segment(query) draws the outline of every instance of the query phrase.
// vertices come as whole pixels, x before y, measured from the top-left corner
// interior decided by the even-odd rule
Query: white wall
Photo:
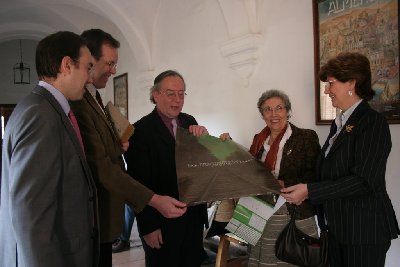
[[[400,125],[391,125],[390,128],[392,139],[392,150],[388,160],[386,176],[387,186],[387,190],[390,197],[396,213],[397,219],[400,224],[400,193],[399,195],[400,187],[400,181],[399,177],[400,169],[399,163],[400,153],[400,142],[399,138],[400,134]],[[392,244],[387,255],[387,259],[386,264],[387,267],[396,267],[400,266],[400,238],[392,241]]]
[[[182,73],[186,80],[188,92],[183,111],[195,116],[199,123],[206,126],[213,136],[229,130],[233,139],[249,148],[253,135],[265,127],[256,108],[256,102],[263,91],[273,88],[284,90],[291,97],[293,113],[292,122],[301,127],[311,128],[317,131],[321,143],[325,142],[329,126],[315,126],[314,87],[314,59],[312,10],[311,1],[305,0],[269,0],[264,2],[261,23],[262,44],[259,54],[259,61],[250,80],[249,86],[245,87],[235,71],[229,68],[227,60],[221,55],[220,46],[229,39],[222,15],[216,1],[207,0],[189,1],[170,0],[161,9],[154,32],[153,62],[155,75],[166,69],[176,69]],[[400,136],[400,125],[390,125],[393,147],[389,158],[387,174],[387,183],[388,191],[394,205],[397,216],[400,220],[400,181],[399,176],[400,166],[394,162],[400,157],[400,142],[397,137]],[[144,98],[135,101],[130,113],[131,122],[150,112],[153,107],[148,100],[148,88],[134,89],[132,93]],[[400,239],[394,240],[388,254],[386,266],[397,267],[400,262]]]
[[[212,135],[217,135],[228,130],[235,140],[248,148],[254,135],[265,126],[256,108],[256,102],[263,91],[273,88],[284,90],[290,97],[292,102],[293,116],[291,120],[297,126],[316,130],[322,144],[328,133],[328,126],[316,126],[314,116],[314,67],[312,7],[312,0],[258,0],[252,1],[230,0],[229,5],[237,7],[241,3],[257,3],[257,11],[260,15],[260,32],[253,32],[249,29],[248,33],[259,33],[262,37],[258,60],[247,87],[237,73],[229,67],[229,61],[221,55],[221,46],[231,38],[232,33],[243,33],[249,23],[243,20],[247,15],[232,16],[238,20],[233,26],[224,17],[220,7],[228,7],[228,0],[195,0],[185,1],[177,0],[159,1],[125,0],[123,8],[116,10],[125,13],[118,17],[115,10],[104,10],[104,14],[111,14],[109,20],[93,16],[85,16],[81,23],[71,18],[81,30],[93,27],[101,28],[112,33],[121,43],[117,75],[128,72],[129,98],[129,120],[133,122],[150,112],[154,107],[149,100],[149,89],[155,76],[166,69],[175,69],[181,72],[186,80],[188,92],[184,111],[195,116],[199,123],[206,126]],[[12,67],[18,58],[17,41],[0,43],[0,103],[15,103],[24,95],[32,89],[32,85],[21,87],[12,85]],[[390,125],[393,145],[387,167],[387,188],[399,220],[400,218],[400,167],[398,163],[400,156],[400,125]],[[387,255],[386,267],[397,267],[400,263],[400,239],[395,239]],[[142,21],[144,27],[134,21],[140,13],[132,8],[150,4],[150,2],[156,5],[156,12]],[[132,51],[131,47],[140,47],[145,44],[150,45],[145,52],[150,51],[151,62],[143,64],[134,57],[135,53],[140,56],[141,51]],[[113,100],[112,77],[102,93],[106,100]],[[131,43],[137,40],[129,37],[133,32],[137,33],[147,41],[137,45]],[[117,29],[114,25],[136,26],[129,34],[121,28]],[[124,21],[117,21],[120,17],[124,19],[131,18],[131,25]],[[109,1],[98,1],[100,7],[108,5]],[[32,43],[31,55],[34,54],[35,43]],[[34,66],[33,56],[29,61]],[[231,28],[239,25],[239,29]],[[110,23],[111,19],[115,24]]]

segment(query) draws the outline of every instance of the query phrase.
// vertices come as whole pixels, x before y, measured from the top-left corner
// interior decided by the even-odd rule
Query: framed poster
[[[128,75],[129,74],[125,73],[120,75],[113,78],[114,92],[114,105],[121,113],[124,116],[128,119]]]
[[[371,66],[372,82],[372,87],[375,92],[375,96],[369,103],[376,110],[384,115],[389,123],[400,123],[399,56],[399,36],[398,32],[399,18],[399,0],[313,0],[314,36],[315,56],[316,124],[330,124],[340,111],[332,106],[329,96],[324,94],[324,85],[319,81],[318,76],[319,69],[331,58],[342,52],[360,52],[369,58]]]

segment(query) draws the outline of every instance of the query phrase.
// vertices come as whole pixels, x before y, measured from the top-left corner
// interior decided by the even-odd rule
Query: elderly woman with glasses
[[[328,226],[331,267],[356,266],[369,266],[377,267],[385,265],[386,253],[390,246],[391,240],[396,238],[400,232],[391,201],[387,193],[385,179],[386,164],[391,148],[391,139],[389,127],[384,117],[369,106],[368,101],[372,99],[374,92],[371,86],[371,75],[370,62],[364,55],[357,53],[343,53],[327,62],[321,69],[319,75],[320,80],[325,82],[325,93],[330,96],[333,106],[341,110],[336,119],[332,122],[330,132],[318,160],[317,176],[319,182],[306,182],[282,189],[282,195],[289,201],[299,204],[309,200],[313,203],[323,205],[324,216]]]
[[[266,122],[266,127],[259,133],[255,135],[250,149],[250,153],[265,164],[266,169],[274,175],[278,180],[282,187],[294,185],[300,183],[305,183],[314,180],[316,159],[320,151],[320,147],[317,134],[312,130],[299,128],[288,122],[291,112],[291,103],[288,96],[280,90],[268,90],[262,94],[258,101],[257,106],[262,118]],[[249,266],[267,266],[264,264],[271,264],[276,265],[279,261],[279,266],[294,266],[279,260],[275,257],[275,243],[278,236],[286,225],[287,225],[296,205],[285,202],[283,198],[279,198],[275,208],[277,211],[268,220],[262,236],[255,246],[250,247],[250,251]],[[317,237],[317,228],[314,217],[315,212],[313,207],[308,201],[304,201],[296,210],[296,225],[305,233],[312,236]],[[222,136],[222,140],[227,136]]]

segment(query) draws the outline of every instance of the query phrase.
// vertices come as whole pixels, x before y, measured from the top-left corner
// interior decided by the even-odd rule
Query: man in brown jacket
[[[154,207],[164,216],[168,218],[178,217],[186,212],[186,204],[182,203],[171,197],[157,195],[128,175],[125,171],[122,153],[128,148],[129,142],[121,144],[114,131],[105,113],[101,98],[97,90],[105,87],[109,77],[115,75],[118,58],[119,42],[109,34],[99,29],[93,29],[83,32],[81,36],[87,41],[87,45],[94,59],[93,83],[87,87],[82,101],[72,103],[72,108],[77,118],[85,147],[85,154],[97,185],[99,202],[100,232],[100,266],[112,267],[112,242],[121,234],[124,217],[124,203],[134,208],[135,212],[139,212],[147,205]]]

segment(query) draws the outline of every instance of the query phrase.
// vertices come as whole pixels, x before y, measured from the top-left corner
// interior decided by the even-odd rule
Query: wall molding
[[[259,55],[258,51],[261,44],[261,34],[246,34],[246,35],[236,38],[230,40],[222,44],[220,48],[222,54],[229,62],[229,67],[236,71],[238,75],[243,81],[243,86],[248,87],[250,78],[258,61]]]

